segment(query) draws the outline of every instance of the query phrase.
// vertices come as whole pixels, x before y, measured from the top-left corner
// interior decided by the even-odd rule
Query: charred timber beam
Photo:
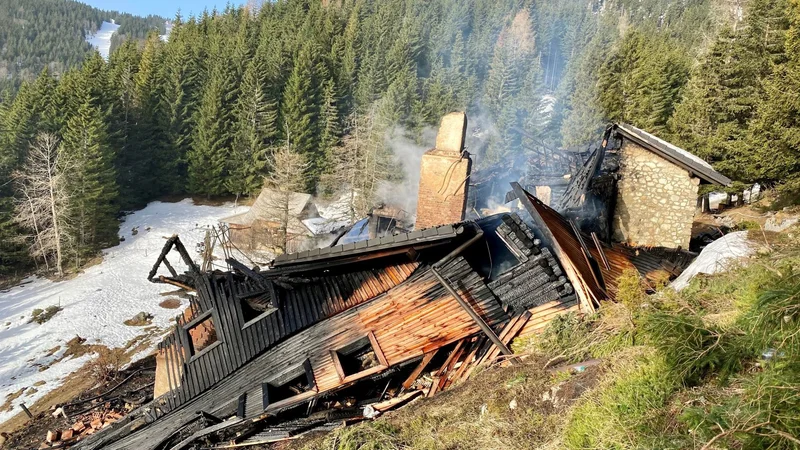
[[[174,278],[178,277],[178,273],[176,271],[169,262],[166,258],[162,261],[172,276]]]
[[[174,248],[177,250],[184,262],[189,268],[191,272],[198,273],[200,272],[199,268],[194,262],[177,235],[172,235],[166,242],[156,262],[149,273],[147,279],[152,282],[161,264],[165,263],[172,276],[176,277],[177,275],[175,271],[166,259],[167,254]]]
[[[295,263],[291,262],[283,263],[279,266],[274,266],[274,270],[266,271],[262,273],[267,279],[287,274],[291,274],[301,272],[308,272],[329,269],[335,267],[351,265],[386,257],[402,255],[404,254],[411,258],[415,255],[411,251],[417,252],[423,250],[450,243],[454,239],[449,238],[438,241],[423,243],[367,253],[348,257],[342,257],[334,259],[327,258],[324,260],[310,262],[306,260]]]
[[[233,258],[227,258],[226,261],[232,268],[240,272],[250,278],[254,281],[260,284],[264,284],[264,278],[261,273],[256,272],[240,262]]]
[[[596,233],[592,232],[591,235],[593,241],[606,270],[612,270],[609,262]]]
[[[487,336],[500,350],[504,355],[512,355],[513,353],[499,338],[494,331],[478,313],[474,309],[453,287],[439,272],[436,267],[432,267],[431,271],[440,283],[459,304],[464,309]]]
[[[474,227],[476,234],[471,238],[457,247],[442,259],[433,264],[433,268],[440,268],[447,263],[463,252],[463,251],[482,238],[484,234],[483,230],[474,222],[470,224]]]

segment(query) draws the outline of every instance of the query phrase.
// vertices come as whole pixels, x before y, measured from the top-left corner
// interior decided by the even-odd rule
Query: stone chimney
[[[453,112],[443,117],[436,140],[436,147],[425,153],[422,157],[416,221],[415,229],[420,229],[462,221],[464,217],[472,162],[464,147],[467,124],[466,114],[462,112]]]

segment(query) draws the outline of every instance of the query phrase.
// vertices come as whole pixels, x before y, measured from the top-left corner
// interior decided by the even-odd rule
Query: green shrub
[[[669,366],[669,370],[685,385],[695,385],[711,374],[725,378],[741,369],[743,361],[751,356],[739,338],[741,334],[737,329],[722,329],[717,326],[705,323],[699,316],[683,311],[672,312],[662,311],[654,311],[646,316],[643,320],[648,342],[661,352]]]

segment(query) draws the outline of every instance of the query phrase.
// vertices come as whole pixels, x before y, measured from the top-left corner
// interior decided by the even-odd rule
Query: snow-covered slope
[[[198,206],[188,199],[177,203],[154,202],[127,217],[121,228],[125,241],[104,251],[104,260],[72,279],[59,282],[38,278],[31,279],[25,284],[0,293],[0,405],[8,395],[43,381],[47,384],[36,387],[37,393],[17,399],[11,412],[0,412],[0,424],[20,411],[15,407],[20,401],[30,405],[50,390],[58,387],[60,380],[83,365],[90,357],[58,362],[41,371],[40,367],[47,366],[64,353],[63,348],[51,356],[46,356],[50,350],[77,336],[87,339],[87,343],[100,343],[110,347],[121,347],[143,333],[143,328],[123,325],[124,321],[143,311],[153,315],[153,325],[163,328],[170,326],[170,319],[177,315],[179,310],[162,308],[158,304],[165,299],[160,293],[171,289],[147,281],[146,277],[164,244],[164,238],[178,232],[190,253],[203,238],[206,227],[217,224],[219,218],[246,211],[247,207],[219,206]],[[28,323],[34,308],[44,309],[52,305],[59,305],[64,308],[45,324]],[[138,234],[132,234],[133,227],[138,227]],[[174,265],[179,258],[171,258]],[[151,342],[152,350],[158,342]],[[183,306],[189,303],[182,299]]]
[[[98,50],[102,57],[107,60],[110,53],[112,35],[117,31],[120,26],[112,19],[111,22],[103,22],[100,29],[93,35],[86,38],[87,42]]]

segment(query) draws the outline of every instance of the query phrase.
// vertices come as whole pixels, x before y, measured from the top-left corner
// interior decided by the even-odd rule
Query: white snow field
[[[699,255],[671,284],[674,289],[679,291],[687,287],[692,278],[699,273],[708,274],[712,274],[723,271],[733,262],[750,256],[755,251],[754,247],[747,238],[747,231],[738,231],[726,235],[713,242],[704,248]]]
[[[145,279],[165,243],[165,238],[177,233],[192,256],[196,257],[195,247],[204,237],[206,228],[217,224],[220,218],[246,211],[247,207],[195,205],[189,198],[177,203],[154,202],[127,217],[121,226],[120,235],[126,239],[117,246],[105,250],[102,263],[88,268],[73,279],[57,282],[35,277],[27,280],[22,285],[0,292],[0,405],[8,395],[41,381],[47,383],[36,387],[36,393],[16,399],[11,412],[0,412],[0,424],[20,412],[19,403],[32,404],[48,392],[58,387],[63,379],[93,357],[89,356],[61,361],[40,372],[40,367],[47,366],[64,353],[63,344],[76,336],[85,338],[87,344],[100,343],[110,348],[123,347],[132,339],[144,334],[143,327],[126,326],[122,322],[142,311],[153,315],[152,325],[166,331],[170,326],[170,319],[179,314],[180,309],[164,309],[158,304],[167,298],[159,293],[175,290],[167,285],[150,283]],[[59,305],[64,309],[44,324],[28,323],[35,308],[43,309],[52,305]],[[185,270],[176,253],[170,253],[170,260],[178,271]],[[151,347],[135,356],[141,358],[153,351],[157,343],[159,334],[149,342]],[[48,351],[58,346],[63,346],[55,355],[47,356]],[[138,234],[132,234],[133,227],[138,227]],[[181,300],[183,308],[188,304],[188,300]]]
[[[87,36],[86,41],[98,50],[100,54],[104,59],[108,60],[110,52],[112,34],[113,35],[117,30],[121,26],[115,23],[114,19],[111,19],[111,22],[104,21],[98,31],[93,35]]]

